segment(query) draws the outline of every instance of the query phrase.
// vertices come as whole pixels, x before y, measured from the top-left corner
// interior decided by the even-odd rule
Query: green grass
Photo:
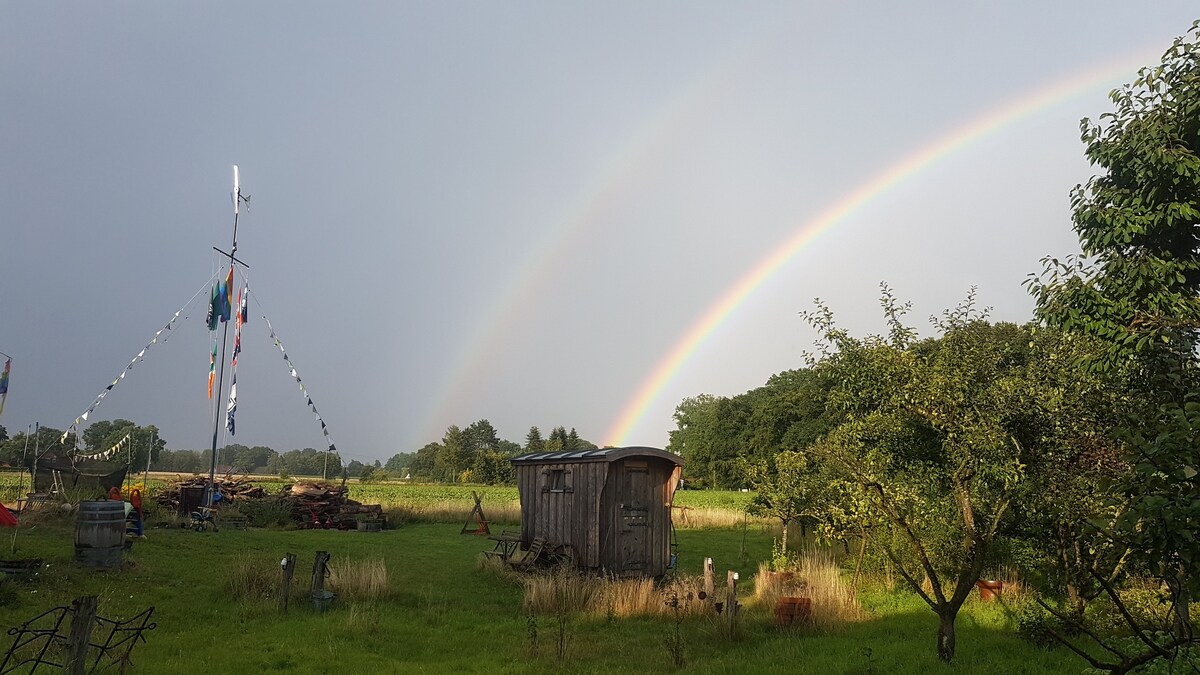
[[[557,620],[538,616],[538,655],[531,656],[520,588],[477,567],[477,557],[492,544],[484,537],[458,535],[458,524],[419,524],[381,533],[252,530],[200,533],[177,529],[151,529],[129,554],[126,570],[96,573],[73,565],[72,524],[62,521],[20,530],[17,555],[43,557],[48,564],[35,581],[15,586],[17,593],[0,611],[0,627],[8,628],[86,592],[100,595],[100,615],[123,618],[154,605],[158,627],[133,651],[134,672],[445,673],[643,673],[674,669],[664,643],[672,622],[648,619],[607,621],[603,618],[569,618],[565,660],[557,660]],[[874,590],[863,597],[872,619],[830,636],[782,634],[772,627],[769,608],[746,607],[743,640],[731,643],[720,638],[711,619],[686,620],[682,626],[688,673],[812,672],[817,673],[1035,673],[1080,672],[1082,663],[1064,651],[1038,651],[1015,638],[1010,620],[993,605],[968,604],[958,622],[958,656],[953,666],[943,667],[934,656],[935,617],[910,594]],[[299,596],[286,616],[271,601],[234,602],[228,589],[233,570],[248,560],[274,565],[289,551],[299,556],[294,585],[307,589],[314,551],[329,550],[334,560],[383,558],[388,568],[389,594],[374,605],[343,603],[327,614],[314,614]],[[752,524],[744,535],[741,529],[700,529],[679,531],[681,572],[699,574],[704,556],[714,557],[719,579],[732,567],[747,580],[770,553],[771,534]],[[2,539],[3,557],[9,557],[9,538]]]

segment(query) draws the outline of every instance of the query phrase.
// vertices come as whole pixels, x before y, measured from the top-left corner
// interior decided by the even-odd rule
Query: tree
[[[860,340],[835,327],[830,311],[822,305],[807,316],[828,343],[813,368],[836,383],[829,391],[827,405],[838,426],[808,451],[855,486],[853,511],[882,525],[874,540],[907,583],[939,617],[937,652],[941,661],[951,661],[956,650],[955,618],[975,585],[1025,480],[1025,467],[1044,445],[1039,430],[1054,423],[1042,400],[1040,374],[1053,367],[1050,357],[1034,349],[1034,327],[987,323],[968,313],[945,325],[941,338],[921,340],[899,320],[908,307],[896,304],[885,285],[883,301],[890,337],[870,336]]]
[[[670,433],[670,439],[667,449],[684,457],[689,473],[708,487],[729,488],[743,486],[744,472],[739,462],[741,439],[749,414],[746,398],[733,399],[703,394],[685,400],[678,405],[674,416],[678,427]]]
[[[383,466],[388,472],[403,476],[406,470],[411,470],[416,453],[395,453]]]
[[[569,441],[565,427],[559,426],[553,429],[549,437],[544,444],[544,450],[547,452],[563,452],[567,450]]]
[[[1192,630],[1188,605],[1200,592],[1200,538],[1190,534],[1200,530],[1200,485],[1195,447],[1200,434],[1200,369],[1197,348],[1200,343],[1200,133],[1200,23],[1196,21],[1186,37],[1177,38],[1157,66],[1141,69],[1134,82],[1111,93],[1115,111],[1080,123],[1088,159],[1104,171],[1072,192],[1073,221],[1084,257],[1066,260],[1045,259],[1042,275],[1029,279],[1039,318],[1051,325],[1093,336],[1105,345],[1104,351],[1080,362],[1094,371],[1127,373],[1137,398],[1151,403],[1124,418],[1112,439],[1124,445],[1133,471],[1115,485],[1120,516],[1116,519],[1112,538],[1129,547],[1135,557],[1161,577],[1171,592],[1175,618],[1174,633],[1164,645],[1145,637],[1142,628],[1129,622],[1149,651],[1132,655],[1117,651],[1119,661],[1105,662],[1081,652],[1093,667],[1120,673],[1166,654],[1168,649],[1199,640]]]
[[[443,437],[441,447],[434,464],[434,478],[438,480],[457,481],[461,473],[469,468],[474,456],[466,434],[456,425],[450,425]]]
[[[443,449],[441,443],[429,443],[417,451],[410,465],[410,470],[412,475],[427,478],[435,478],[437,458],[442,454]]]
[[[64,442],[60,444],[63,431],[47,427],[39,427],[36,433],[21,432],[12,437],[0,442],[0,460],[13,466],[24,466],[32,469],[37,458],[37,454],[53,448],[73,448],[76,441],[75,433],[68,434]]]
[[[757,493],[748,508],[752,515],[777,518],[782,524],[781,547],[786,554],[790,523],[805,517],[812,517],[818,515],[817,502],[824,487],[816,479],[817,473],[804,454],[799,452],[781,452],[774,456],[773,461],[750,464],[747,471],[748,477]]]
[[[537,426],[531,426],[526,436],[526,442],[523,449],[526,453],[542,452],[544,443],[540,431]]]
[[[467,463],[471,462],[475,453],[486,451],[495,451],[499,443],[498,433],[488,420],[482,419],[466,427],[464,431],[465,446],[468,450]]]

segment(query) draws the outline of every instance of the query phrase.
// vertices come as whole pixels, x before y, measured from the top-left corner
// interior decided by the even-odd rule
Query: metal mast
[[[223,374],[226,356],[227,341],[229,321],[224,321],[220,362],[217,389],[218,395],[217,402],[214,407],[213,432],[211,450],[210,475],[206,492],[205,502],[207,506],[212,507],[215,491],[215,470],[217,462],[217,446],[219,430],[221,403],[224,399],[223,394]],[[233,165],[233,198],[234,214],[233,235],[231,248],[228,253],[214,247],[218,252],[228,256],[228,263],[231,269],[236,262],[247,266],[235,257],[237,250],[237,233],[239,213],[239,206],[241,199],[239,183],[238,165]]]

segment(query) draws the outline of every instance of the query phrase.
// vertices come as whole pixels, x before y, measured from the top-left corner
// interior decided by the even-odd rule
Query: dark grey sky
[[[813,336],[797,315],[820,295],[854,331],[880,330],[877,283],[884,280],[915,304],[914,322],[954,304],[975,283],[998,319],[1025,320],[1032,305],[1019,284],[1044,254],[1074,251],[1067,194],[1090,174],[1078,140],[1078,120],[1111,109],[1105,93],[1159,55],[1196,18],[1194,3],[687,3],[48,3],[0,2],[0,350],[14,356],[10,396],[0,421],[13,433],[33,423],[65,428],[214,272],[213,246],[229,245],[231,164],[238,164],[252,206],[241,222],[239,246],[254,288],[346,459],[382,459],[439,439],[446,426],[487,418],[510,440],[520,441],[530,425],[567,425],[593,441],[664,446],[675,405],[686,395],[740,393],[799,363]],[[205,393],[209,339],[197,301],[166,343],[154,345],[93,416],[159,424],[171,448],[207,447],[212,417]],[[322,447],[322,438],[253,304],[239,369],[239,431],[232,441],[278,448]],[[971,124],[987,128],[888,186],[787,260],[695,345],[625,423],[619,419],[714,301],[828,208],[898,164]],[[990,115],[1056,85],[1061,95],[985,127]]]

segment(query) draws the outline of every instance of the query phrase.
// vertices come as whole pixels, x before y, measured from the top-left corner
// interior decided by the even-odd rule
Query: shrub
[[[1074,625],[1068,625],[1034,602],[1027,602],[1021,608],[1017,617],[1017,634],[1021,639],[1034,645],[1039,648],[1046,649],[1057,646],[1059,642],[1050,634],[1051,630],[1066,638],[1078,634],[1078,627]]]
[[[262,499],[251,499],[237,500],[236,505],[236,510],[246,517],[248,525],[255,527],[271,527],[282,528],[293,524],[292,511],[290,504],[279,499],[266,498]]]

